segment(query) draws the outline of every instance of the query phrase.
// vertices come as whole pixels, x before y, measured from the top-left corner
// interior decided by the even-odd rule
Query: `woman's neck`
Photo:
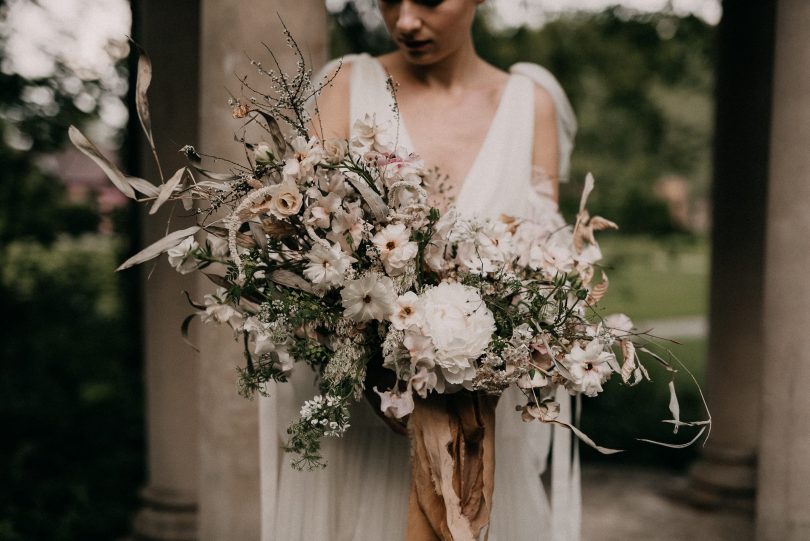
[[[480,80],[478,71],[488,66],[477,54],[471,37],[462,47],[435,63],[424,65],[418,64],[408,61],[402,53],[398,51],[391,55],[392,65],[399,72],[415,82],[428,87],[439,88],[447,90],[459,86],[465,86],[468,81]]]

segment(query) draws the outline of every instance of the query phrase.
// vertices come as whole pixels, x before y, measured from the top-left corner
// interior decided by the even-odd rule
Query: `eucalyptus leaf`
[[[152,259],[182,243],[187,238],[193,235],[202,228],[198,226],[193,226],[185,229],[176,231],[157,241],[127,260],[115,270],[119,271],[126,269]]]
[[[144,179],[133,177],[127,177],[127,181],[134,189],[148,197],[152,197],[153,198],[158,196],[161,188]]]
[[[94,161],[104,172],[110,180],[123,194],[132,199],[136,199],[135,192],[126,175],[116,166],[104,156],[92,142],[74,126],[70,126],[68,133],[71,141],[77,149]]]
[[[152,65],[149,57],[144,50],[138,47],[139,55],[137,70],[135,96],[136,109],[142,128],[147,139],[157,167],[160,174],[161,180],[164,180],[162,169],[158,157],[153,135],[150,110],[147,94],[152,78]]]
[[[150,215],[155,214],[162,205],[168,200],[187,172],[187,168],[183,167],[176,172],[174,174],[167,182],[163,184],[156,199],[153,204],[149,212]]]

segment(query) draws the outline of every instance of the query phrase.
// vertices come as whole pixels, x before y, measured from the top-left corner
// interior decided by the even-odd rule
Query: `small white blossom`
[[[614,358],[613,354],[604,350],[604,345],[598,340],[591,340],[583,350],[578,341],[564,359],[563,363],[573,379],[572,383],[575,385],[575,390],[583,393],[587,396],[593,397],[602,391],[602,385],[609,377],[612,372],[609,362]]]
[[[182,243],[167,251],[168,260],[170,265],[182,274],[187,274],[197,269],[198,261],[193,254],[199,247],[193,236],[189,236]]]
[[[233,329],[237,330],[242,327],[243,319],[243,315],[231,305],[225,302],[227,291],[223,288],[219,288],[217,293],[205,295],[204,299],[205,307],[205,311],[201,314],[201,318],[204,323],[215,322],[220,324],[225,323],[229,324]]]
[[[380,408],[385,415],[392,418],[401,419],[414,411],[414,401],[410,389],[400,393],[390,391],[380,392],[376,386],[372,389],[381,397],[381,404]]]
[[[421,309],[419,303],[419,298],[416,293],[412,291],[408,291],[397,298],[396,307],[390,318],[393,328],[400,330],[404,330],[414,325],[421,325],[423,319]]]

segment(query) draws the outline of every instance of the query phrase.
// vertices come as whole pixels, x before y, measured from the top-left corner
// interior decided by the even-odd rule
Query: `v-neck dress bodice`
[[[511,68],[509,77],[483,142],[456,194],[455,203],[460,213],[494,218],[503,213],[526,218],[536,217],[538,212],[548,212],[555,204],[545,195],[550,191],[532,181],[532,159],[534,127],[534,99],[535,85],[539,84],[551,95],[556,107],[560,170],[559,177],[563,182],[567,179],[576,121],[570,105],[558,82],[547,70],[535,64],[519,63]],[[351,62],[350,97],[350,127],[367,113],[374,114],[378,122],[388,123],[396,135],[397,144],[408,152],[416,152],[403,118],[397,119],[392,109],[393,99],[386,86],[386,73],[380,61],[367,54],[344,56],[344,61]]]
[[[293,472],[279,446],[286,440],[285,428],[297,413],[301,403],[313,395],[312,376],[300,370],[293,373],[292,384],[275,386],[270,398],[263,398],[260,405],[262,480],[262,541],[300,541],[314,539],[341,541],[402,540],[405,536],[410,480],[408,440],[390,430],[364,403],[352,410],[352,427],[341,440],[326,440],[324,450],[329,466],[318,472]],[[568,431],[540,423],[524,423],[514,407],[522,402],[520,393],[513,389],[501,396],[496,413],[495,490],[489,539],[493,541],[579,541],[580,522],[579,461]],[[461,214],[491,219],[503,214],[533,219],[557,207],[532,180],[535,85],[541,85],[551,94],[556,106],[561,180],[567,178],[569,159],[576,125],[570,103],[554,77],[540,66],[525,63],[514,65],[485,138],[453,202]],[[388,122],[396,131],[396,144],[408,152],[415,152],[404,121],[396,121],[382,63],[367,54],[344,56],[343,63],[351,63],[349,109],[349,127],[367,114],[374,114],[378,122]],[[561,420],[571,420],[570,398],[563,392],[557,397],[561,404]],[[540,475],[548,469],[550,455],[550,496],[546,494]],[[323,69],[317,80],[338,68],[335,60]]]

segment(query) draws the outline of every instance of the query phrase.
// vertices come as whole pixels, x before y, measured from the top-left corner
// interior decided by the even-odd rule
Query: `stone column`
[[[260,497],[258,401],[247,401],[237,394],[237,367],[243,363],[241,343],[236,343],[229,329],[207,326],[199,341],[201,356],[199,394],[200,436],[199,534],[202,541],[231,539],[247,541],[260,539]],[[266,84],[249,63],[246,53],[270,66],[270,59],[261,43],[266,43],[290,70],[295,67],[289,64],[290,51],[281,32],[280,15],[311,63],[319,64],[325,59],[328,40],[324,0],[202,0],[201,5],[200,123],[199,149],[205,153],[240,161],[245,155],[233,141],[233,133],[241,123],[232,119],[228,102],[229,92],[240,96],[240,86],[235,74],[248,75],[251,83]],[[215,288],[205,277],[198,277],[196,296],[200,298]]]
[[[180,327],[184,318],[194,311],[181,292],[192,288],[193,280],[172,270],[164,256],[137,269],[142,275],[144,359],[145,363],[148,484],[142,491],[143,506],[135,518],[133,538],[141,540],[179,541],[196,539],[196,512],[198,461],[197,404],[197,360],[193,349],[181,339]],[[133,34],[153,60],[154,75],[149,93],[153,120],[153,130],[164,173],[170,175],[185,163],[177,151],[180,145],[197,139],[198,2],[191,0],[156,1],[143,0],[133,3]],[[131,141],[137,148],[137,174],[156,182],[160,179],[148,147],[132,110]],[[146,216],[146,208],[141,209],[141,244],[145,246],[163,237],[172,205],[166,205],[157,216]],[[194,220],[180,217],[175,209],[172,227],[178,229],[192,225]]]
[[[810,368],[810,343],[807,338],[810,327],[810,286],[805,276],[810,264],[810,113],[810,4],[805,0],[780,0],[778,4],[767,236],[765,298],[765,370],[762,375],[763,389],[763,405],[757,509],[757,540],[762,541],[796,541],[810,539]]]
[[[723,15],[718,34],[714,161],[709,351],[707,373],[707,398],[713,421],[711,437],[690,472],[690,497],[700,504],[731,506],[753,511],[756,473],[755,462],[759,436],[760,382],[762,375],[762,295],[766,182],[768,170],[769,126],[771,95],[774,1],[728,1],[723,3]]]

